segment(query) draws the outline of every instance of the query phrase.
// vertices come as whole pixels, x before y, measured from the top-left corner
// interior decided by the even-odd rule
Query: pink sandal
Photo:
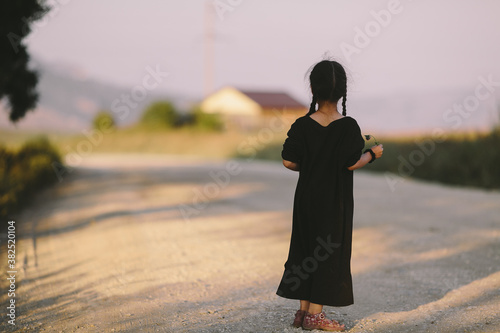
[[[322,312],[314,315],[309,313],[305,315],[302,326],[306,330],[312,330],[317,329],[327,331],[345,331],[345,325],[341,325],[336,321],[327,319],[324,312]]]
[[[302,327],[303,319],[307,312],[303,310],[298,310],[295,315],[295,318],[293,323],[293,327],[299,328]]]

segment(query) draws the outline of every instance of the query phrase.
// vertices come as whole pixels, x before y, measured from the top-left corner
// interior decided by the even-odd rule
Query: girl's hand
[[[371,149],[375,154],[375,156],[377,159],[381,157],[383,153],[383,145],[381,144],[373,146],[372,145]]]

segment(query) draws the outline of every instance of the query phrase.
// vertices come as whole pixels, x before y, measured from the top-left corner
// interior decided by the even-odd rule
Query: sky
[[[356,0],[209,0],[53,0],[51,12],[33,26],[33,32],[27,39],[27,45],[32,55],[44,61],[75,70],[83,77],[98,79],[123,86],[141,85],[148,66],[168,72],[168,76],[158,88],[159,92],[202,98],[206,91],[204,87],[204,41],[207,16],[212,17],[214,35],[212,68],[214,72],[212,86],[216,89],[229,85],[245,89],[286,91],[306,103],[310,98],[306,76],[309,67],[326,57],[337,60],[345,66],[349,76],[349,94],[364,96],[375,96],[416,91],[434,91],[459,88],[474,89],[479,76],[493,75],[500,82],[500,1],[494,0]]]

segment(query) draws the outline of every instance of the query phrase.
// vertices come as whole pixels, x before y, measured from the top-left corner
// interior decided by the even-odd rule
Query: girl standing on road
[[[338,62],[325,60],[314,65],[309,77],[312,94],[312,101],[309,112],[295,121],[288,132],[283,146],[282,155],[284,167],[300,172],[294,199],[292,232],[288,258],[285,264],[285,270],[277,292],[282,297],[300,300],[300,308],[296,313],[293,325],[309,330],[316,329],[331,331],[342,331],[346,327],[333,320],[326,319],[322,306],[347,306],[353,304],[352,279],[350,269],[353,217],[353,170],[360,168],[380,157],[383,151],[382,145],[376,145],[362,153],[364,142],[360,129],[355,119],[346,116],[347,79],[345,70]],[[337,103],[342,98],[342,115],[337,111]]]

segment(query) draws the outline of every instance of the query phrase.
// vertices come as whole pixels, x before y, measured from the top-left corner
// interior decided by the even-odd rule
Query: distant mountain
[[[26,117],[20,120],[18,124],[12,125],[9,121],[5,110],[1,110],[0,121],[0,128],[9,129],[17,128],[24,129],[67,131],[79,131],[91,127],[91,122],[96,113],[101,110],[111,110],[114,99],[120,99],[123,94],[130,94],[132,87],[122,87],[85,77],[84,73],[79,69],[69,66],[54,64],[50,64],[34,61],[34,65],[40,76],[38,87],[40,98],[37,109],[27,113]],[[118,125],[126,125],[137,121],[145,107],[152,102],[158,100],[168,100],[177,105],[186,103],[187,98],[182,96],[166,95],[148,91],[146,98],[132,107],[127,107],[130,111],[126,117],[120,118],[121,113],[115,115]],[[124,106],[122,102],[119,106]]]

